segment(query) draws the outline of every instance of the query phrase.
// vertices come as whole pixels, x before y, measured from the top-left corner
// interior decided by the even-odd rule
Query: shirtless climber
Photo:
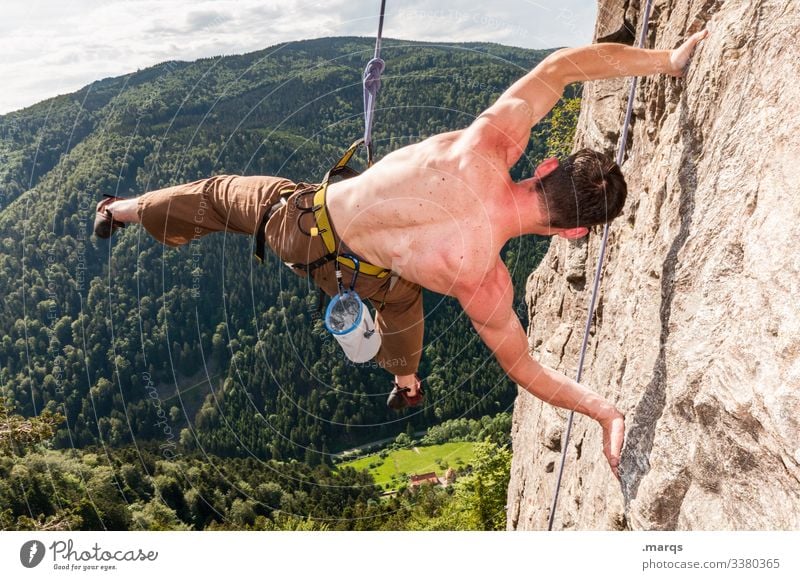
[[[508,89],[467,128],[435,136],[392,152],[362,174],[322,186],[273,177],[218,176],[145,194],[135,199],[106,198],[98,204],[94,234],[105,239],[125,223],[140,222],[158,241],[175,247],[212,232],[227,231],[257,236],[299,275],[309,275],[329,295],[336,294],[335,266],[336,262],[347,280],[355,263],[340,255],[345,252],[361,258],[362,266],[356,289],[361,297],[369,298],[377,310],[376,325],[383,341],[376,362],[396,378],[387,404],[396,409],[419,404],[424,396],[417,372],[422,349],[423,319],[421,287],[456,298],[506,373],[530,393],[551,404],[582,413],[598,421],[602,427],[604,452],[615,476],[624,436],[624,417],[610,402],[560,373],[543,366],[530,355],[526,334],[512,307],[513,290],[510,275],[498,254],[509,239],[525,234],[556,235],[572,240],[587,235],[590,227],[615,219],[622,211],[627,189],[620,169],[608,155],[584,149],[560,162],[552,157],[539,164],[532,177],[514,183],[508,173],[526,149],[532,127],[548,113],[562,95],[565,86],[573,82],[661,73],[680,77],[704,31],[693,35],[676,50],[648,50],[610,43],[555,51]]]

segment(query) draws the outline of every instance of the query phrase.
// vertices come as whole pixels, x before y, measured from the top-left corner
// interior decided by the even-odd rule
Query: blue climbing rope
[[[382,35],[385,11],[386,0],[382,0],[381,5],[378,30],[373,58],[367,63],[363,77],[364,113],[365,123],[364,144],[367,149],[368,159],[368,164],[372,165],[373,158],[372,135],[372,128],[374,120],[374,111],[378,93],[381,86],[381,75],[385,67],[385,62],[380,58]]]
[[[595,272],[593,287],[577,369],[576,382],[580,382],[586,353],[591,325],[594,315],[599,289],[603,263],[609,235],[609,224],[605,223],[604,230]],[[548,531],[552,531],[558,501],[570,436],[574,419],[575,411],[571,411],[567,420],[560,464],[548,521]],[[634,76],[631,81],[625,116],[619,141],[616,159],[617,165],[621,166],[625,157],[626,146],[638,78]],[[637,44],[637,48],[643,48],[647,35],[652,4],[652,0],[648,0],[645,7],[641,31]]]

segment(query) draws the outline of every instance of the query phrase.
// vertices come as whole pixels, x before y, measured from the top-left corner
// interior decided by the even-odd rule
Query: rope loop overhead
[[[374,121],[374,111],[378,93],[381,87],[381,74],[385,67],[385,62],[379,58],[374,58],[370,60],[365,69],[363,79],[364,110],[365,124],[364,143],[368,150],[371,164],[372,142],[372,128]]]
[[[364,144],[367,149],[368,161],[368,166],[373,164],[372,129],[374,121],[374,113],[377,96],[381,86],[381,75],[385,68],[385,63],[380,57],[386,0],[381,0],[381,5],[378,30],[373,58],[368,63],[365,69],[363,76],[364,115],[365,121]]]

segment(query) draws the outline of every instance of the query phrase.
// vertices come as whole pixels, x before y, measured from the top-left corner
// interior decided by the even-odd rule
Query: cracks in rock
[[[666,83],[655,83],[652,91],[653,95],[649,100],[649,109],[648,113],[651,120],[648,127],[647,134],[651,141],[655,140],[658,130],[662,125],[667,113],[667,94]]]
[[[751,217],[754,213],[757,207],[761,186],[761,182],[760,180],[756,182],[756,188],[754,192],[747,192],[745,199],[745,216]]]
[[[543,444],[545,448],[556,453],[560,453],[562,449],[562,430],[560,424],[554,423],[549,426],[544,434],[543,440]]]
[[[653,214],[655,223],[659,223],[659,219],[663,204],[666,197],[667,189],[666,184],[663,184],[656,192],[652,199],[653,207],[652,215]]]
[[[623,354],[621,362],[617,370],[618,380],[619,384],[622,384],[623,382],[628,360],[627,355]]]
[[[519,522],[520,508],[525,495],[526,485],[524,478],[521,487],[517,489],[515,495],[516,497],[512,500],[510,491],[508,495],[507,502],[513,511],[509,511],[507,518],[508,523],[507,527],[511,530],[516,530]]]
[[[778,19],[783,19],[787,14],[791,8],[795,8],[795,0],[786,0],[784,6],[781,11],[776,17]]]
[[[628,20],[624,19],[621,27],[617,30],[602,37],[597,39],[596,43],[616,43],[625,44],[631,46],[635,43],[635,33],[632,25]]]
[[[600,330],[602,326],[603,319],[604,301],[603,299],[604,297],[602,293],[599,293],[597,299],[595,309],[594,317],[590,329],[590,335],[593,336],[597,334]],[[596,350],[597,344],[594,345]]]
[[[796,467],[791,456],[788,458],[780,454],[779,459],[783,465],[787,474],[794,479],[800,484],[800,473],[797,472]]]
[[[636,34],[636,28],[629,20],[626,15],[631,4],[631,0],[626,0],[623,4],[621,11],[622,17],[622,21],[617,29],[610,32],[596,39],[596,43],[620,43],[630,45],[634,45]]]
[[[629,415],[630,427],[627,434],[621,462],[622,489],[626,512],[629,508],[631,500],[637,497],[639,486],[642,480],[650,472],[650,457],[654,443],[656,428],[666,406],[666,392],[668,376],[666,353],[672,315],[672,306],[675,295],[675,280],[679,265],[678,256],[689,237],[695,201],[694,197],[697,180],[697,158],[702,148],[702,136],[696,133],[696,127],[686,102],[685,94],[681,94],[680,119],[685,146],[679,164],[678,182],[680,189],[678,211],[680,218],[679,230],[673,240],[662,265],[659,349],[651,379],[633,413]]]
[[[673,478],[664,487],[649,507],[648,511],[652,521],[655,525],[650,529],[663,530],[676,530],[678,521],[686,494],[691,484],[692,480],[686,468],[684,468]]]
[[[586,264],[588,257],[588,244],[585,237],[567,244],[567,264],[565,277],[567,281],[574,290],[581,290],[585,287],[586,277]]]
[[[687,27],[687,32],[693,33],[701,29],[700,27],[705,24],[710,18],[720,7],[722,3],[722,0],[706,0],[702,7],[699,10],[691,26]]]
[[[754,70],[755,60],[760,51],[752,49],[760,40],[761,24],[763,8],[763,3],[759,2],[752,7],[748,26],[742,28],[738,36],[733,32],[729,40],[721,49],[720,60],[728,63],[739,58],[740,53],[746,55],[747,61],[741,65],[745,68],[746,75],[735,75],[731,69],[731,65],[727,64],[727,77],[739,80],[735,92],[739,98],[730,108],[736,108],[732,115],[736,118],[743,118],[752,107],[752,96],[751,91],[752,77],[759,74],[760,70]],[[719,75],[711,81],[709,100],[718,99],[729,88],[722,75]],[[728,134],[723,143],[718,149],[722,151],[727,151],[729,146],[741,137],[733,134]],[[721,101],[718,106],[723,106]]]
[[[621,512],[614,515],[610,523],[610,530],[624,531],[629,529],[627,518],[623,512]]]
[[[564,354],[567,349],[567,344],[572,334],[572,327],[567,324],[562,324],[556,331],[552,339],[554,348],[550,351],[557,356],[559,363],[564,360]]]

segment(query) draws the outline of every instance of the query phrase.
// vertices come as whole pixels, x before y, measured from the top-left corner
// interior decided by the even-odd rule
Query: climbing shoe
[[[110,237],[116,229],[127,227],[125,223],[113,219],[111,212],[106,207],[113,202],[125,198],[116,197],[105,194],[105,198],[98,203],[96,207],[96,214],[94,224],[94,234],[99,238],[106,239]]]
[[[407,407],[413,407],[421,405],[424,399],[424,392],[419,377],[415,373],[415,378],[417,382],[417,393],[413,396],[409,396],[410,387],[402,387],[393,381],[393,388],[387,400],[387,406],[394,410],[400,410]]]

